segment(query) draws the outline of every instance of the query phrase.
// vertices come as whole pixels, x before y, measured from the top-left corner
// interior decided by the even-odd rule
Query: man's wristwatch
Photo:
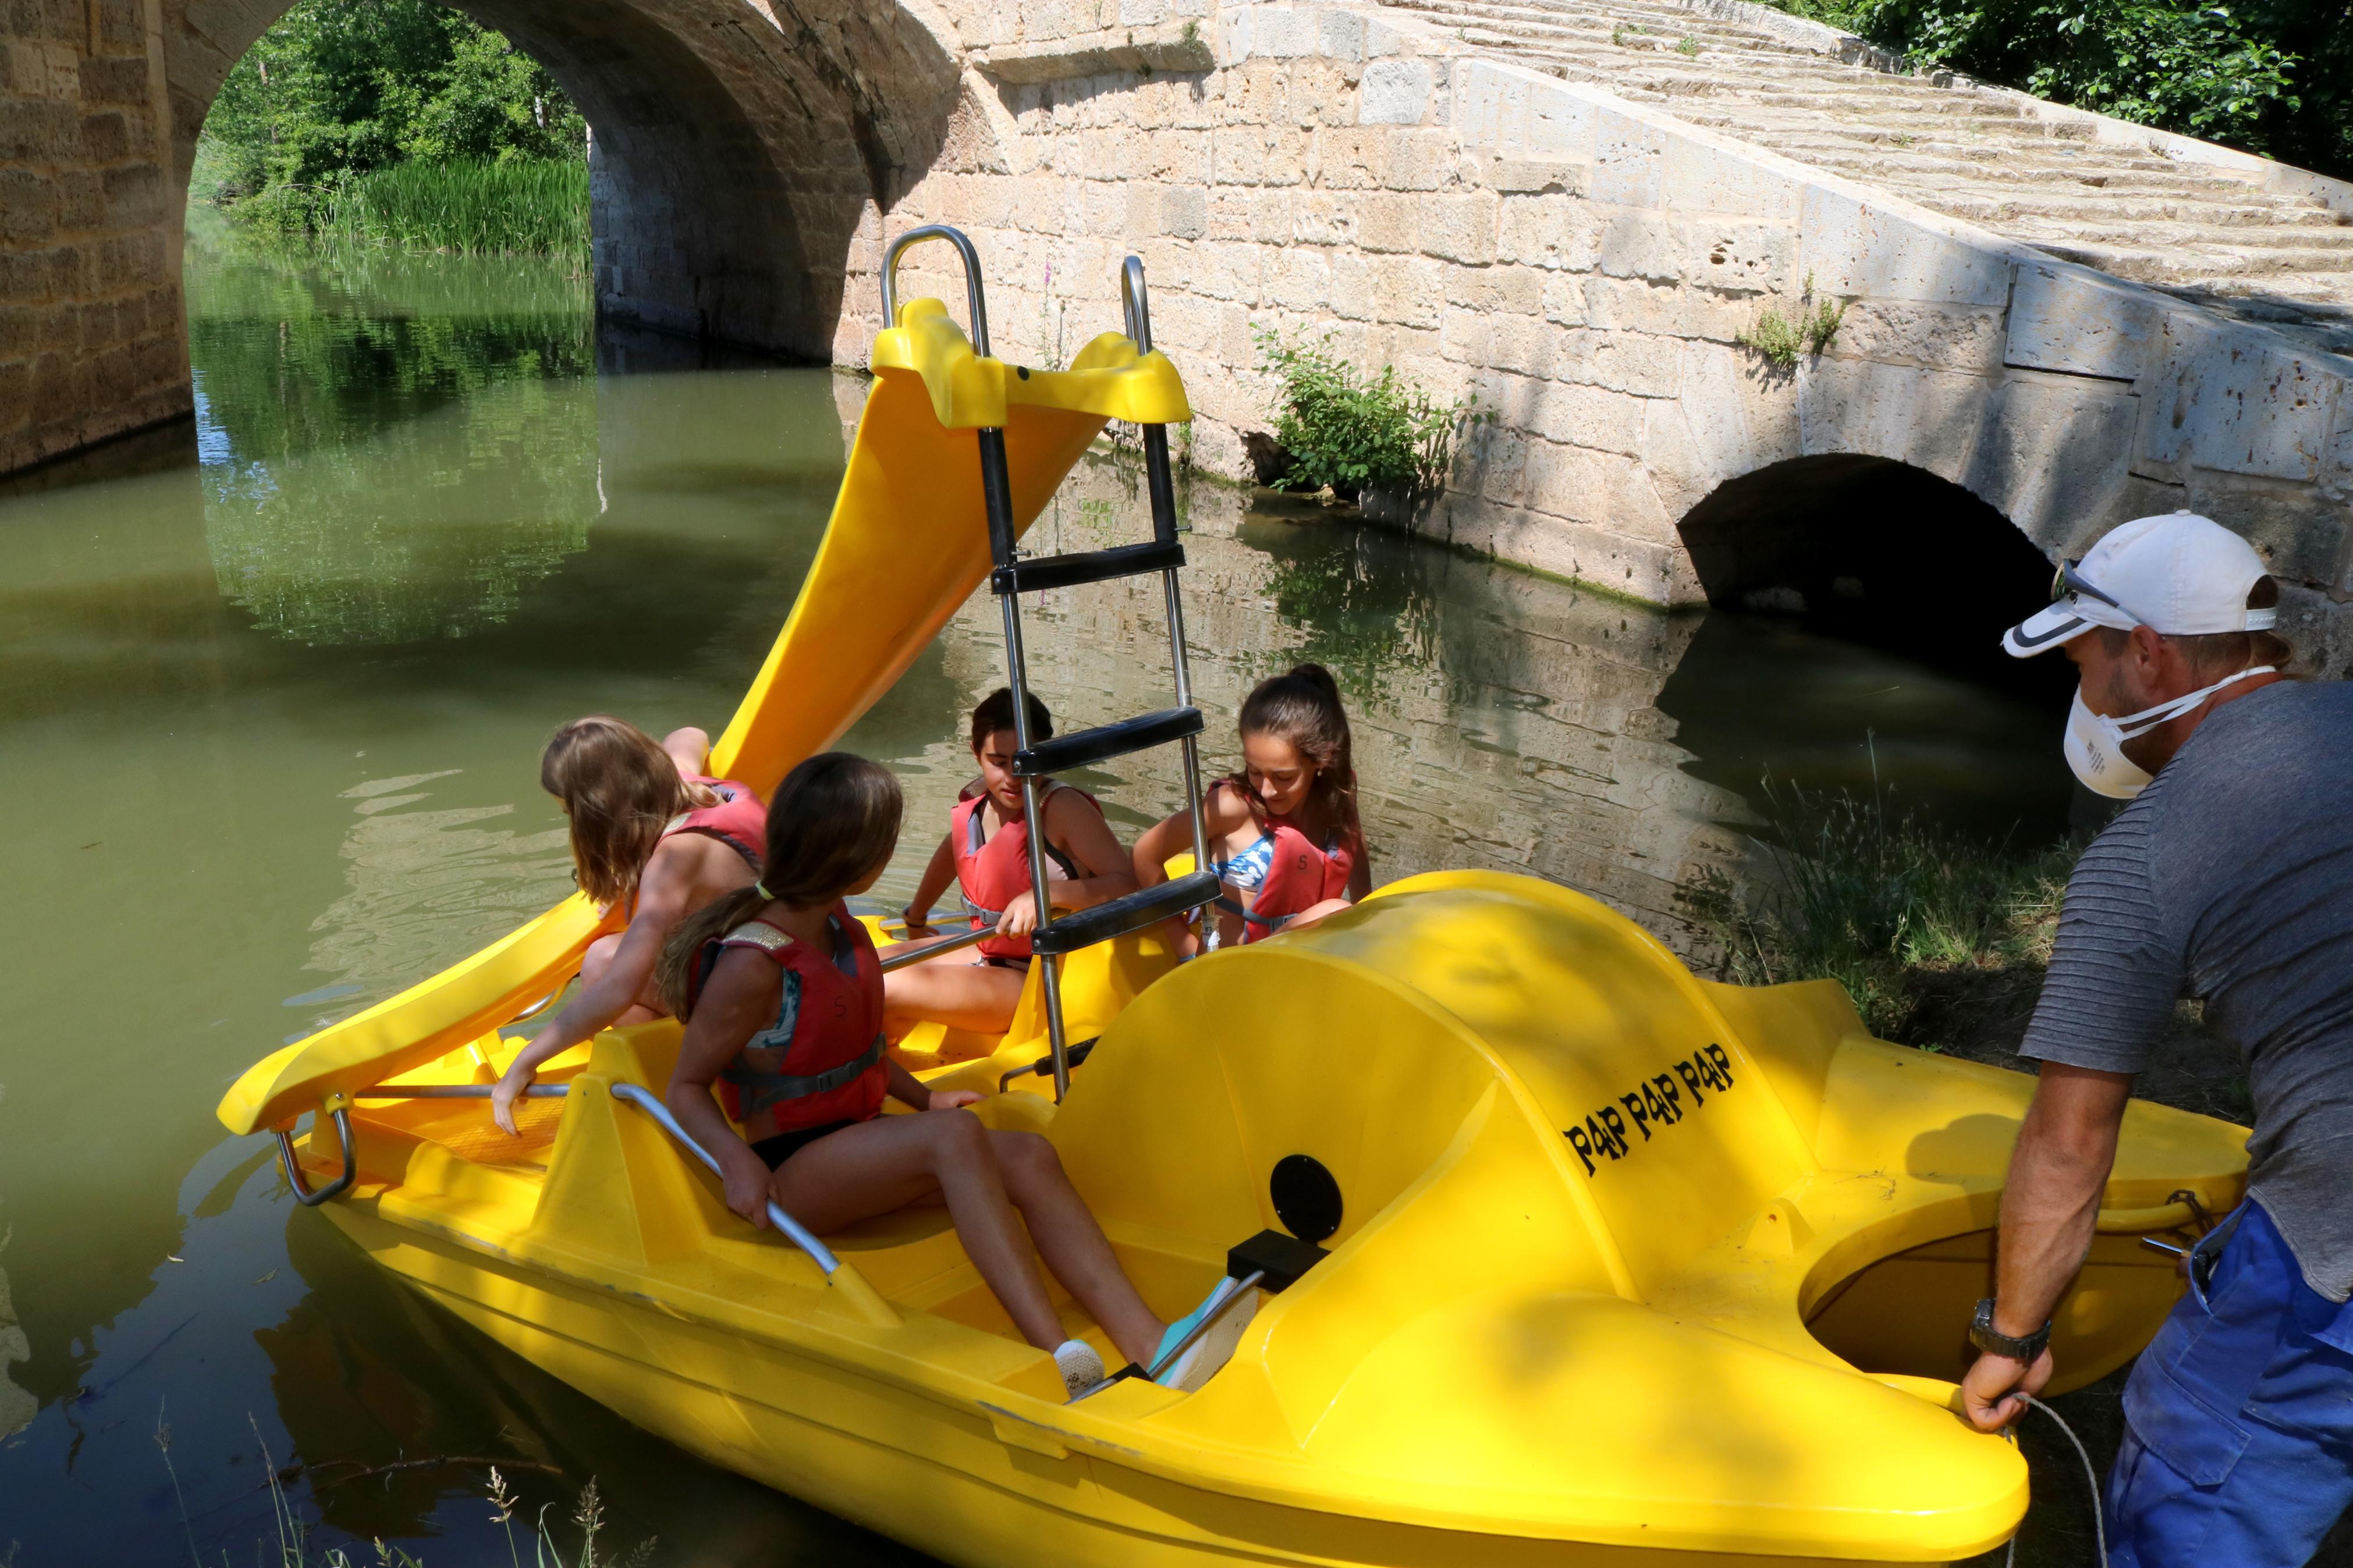
[[[2014,1337],[2000,1333],[1994,1327],[1995,1300],[1989,1298],[1978,1301],[1969,1332],[1970,1342],[1980,1351],[2031,1364],[2041,1356],[2048,1345],[2051,1334],[2050,1321],[2024,1337]]]

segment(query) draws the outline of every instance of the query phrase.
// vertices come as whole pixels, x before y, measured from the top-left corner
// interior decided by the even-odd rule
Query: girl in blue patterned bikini
[[[1201,950],[1262,940],[1279,931],[1309,925],[1364,897],[1371,889],[1370,861],[1357,814],[1349,723],[1335,681],[1324,667],[1308,662],[1260,684],[1245,700],[1238,721],[1246,767],[1214,784],[1203,802],[1204,823],[1212,862],[1223,886],[1212,925],[1187,944]],[[1141,886],[1166,881],[1166,861],[1190,847],[1190,826],[1180,812],[1143,833],[1133,856]]]

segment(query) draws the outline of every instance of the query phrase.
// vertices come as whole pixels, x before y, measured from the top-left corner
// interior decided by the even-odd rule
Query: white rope
[[[2102,1492],[2096,1470],[2084,1446],[2069,1425],[2052,1406],[2031,1395],[2020,1394],[2028,1405],[2050,1417],[2058,1426],[2076,1451],[2087,1480],[2094,1524],[2098,1568],[2105,1568],[2109,1559],[2105,1543]],[[2013,1533],[2005,1554],[2005,1568],[2014,1568],[2017,1535]]]

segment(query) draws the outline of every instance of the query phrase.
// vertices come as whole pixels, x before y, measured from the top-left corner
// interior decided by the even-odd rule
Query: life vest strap
[[[750,1068],[739,1058],[723,1070],[722,1076],[737,1086],[742,1097],[742,1117],[746,1120],[780,1103],[830,1092],[851,1083],[882,1060],[885,1040],[879,1033],[866,1050],[857,1058],[819,1073],[806,1075],[788,1075],[767,1072]]]

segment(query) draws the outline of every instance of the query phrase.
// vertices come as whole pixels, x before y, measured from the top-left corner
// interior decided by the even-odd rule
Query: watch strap
[[[2043,1353],[2050,1341],[2052,1325],[2047,1321],[2027,1336],[2010,1336],[2000,1333],[1994,1326],[1995,1300],[1989,1297],[1978,1301],[1969,1331],[1970,1342],[1980,1351],[2031,1363]]]

